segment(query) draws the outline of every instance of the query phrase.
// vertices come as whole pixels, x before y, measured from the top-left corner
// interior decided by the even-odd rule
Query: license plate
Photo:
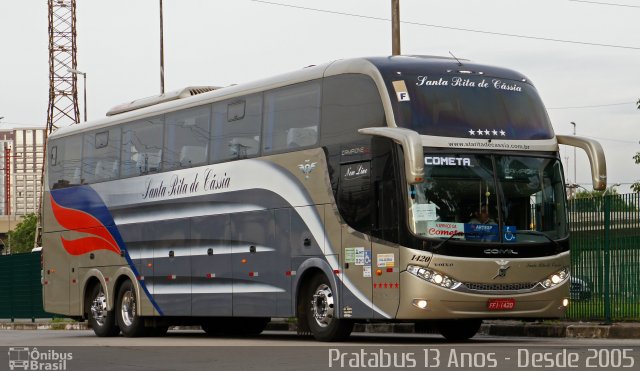
[[[515,299],[511,298],[503,298],[499,299],[489,299],[487,305],[487,309],[490,311],[502,311],[513,310],[515,307],[515,303],[516,303]]]

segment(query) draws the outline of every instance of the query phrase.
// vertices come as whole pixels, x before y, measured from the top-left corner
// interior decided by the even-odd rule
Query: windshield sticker
[[[427,222],[427,237],[438,238],[447,238],[451,237],[455,239],[464,239],[464,223],[438,222],[432,221]]]
[[[503,230],[503,236],[504,242],[509,242],[514,243],[512,242],[517,242],[516,234],[514,233],[517,229],[516,226],[505,226]]]
[[[417,76],[416,86],[443,86],[460,87],[471,88],[488,89],[492,88],[498,90],[519,92],[523,91],[522,87],[516,83],[512,81],[505,82],[505,81],[498,79],[491,79],[489,82],[486,78],[479,81],[475,81],[469,78],[465,78],[458,76],[454,76],[449,79],[442,78],[442,77],[430,79],[428,76]],[[398,93],[398,89],[396,87],[396,93]],[[404,81],[402,81],[402,82],[404,86]],[[393,82],[395,88],[395,82]]]
[[[446,166],[466,166],[471,167],[471,159],[462,157],[445,157],[425,156],[424,161],[425,165]]]
[[[426,221],[430,221],[437,220],[438,216],[436,211],[437,205],[432,203],[427,204],[414,204],[412,207],[413,217],[415,222]]]
[[[492,224],[485,224],[465,223],[465,229],[466,239],[470,241],[499,241],[498,237],[499,233],[498,229],[498,225]]]
[[[410,99],[408,91],[406,84],[404,80],[400,80],[398,81],[394,81],[392,82],[394,89],[396,93],[397,99],[400,102],[406,101],[410,101]]]

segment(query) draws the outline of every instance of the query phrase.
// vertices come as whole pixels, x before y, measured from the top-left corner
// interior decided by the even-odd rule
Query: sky
[[[536,86],[548,110],[556,134],[572,134],[574,121],[577,134],[599,140],[606,153],[609,184],[621,183],[618,192],[628,192],[630,183],[640,180],[640,165],[635,165],[632,156],[640,150],[640,113],[635,104],[640,97],[640,0],[581,1],[569,0],[400,0],[402,55],[453,55],[476,62],[510,68],[525,74]],[[391,0],[225,0],[164,0],[165,90],[169,91],[196,85],[224,86],[246,82],[338,59],[391,54]],[[87,73],[87,106],[89,120],[103,117],[110,108],[121,103],[160,93],[159,0],[77,0],[77,69]],[[0,118],[0,127],[45,126],[48,106],[48,24],[46,0],[0,1]],[[587,156],[578,149],[575,168],[573,150],[561,146],[561,154],[570,181],[591,189],[590,171]],[[79,80],[80,113],[83,111],[82,84]]]

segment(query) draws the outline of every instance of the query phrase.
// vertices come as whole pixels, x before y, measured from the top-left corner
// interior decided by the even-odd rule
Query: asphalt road
[[[278,370],[330,370],[365,369],[500,370],[559,370],[564,369],[583,370],[589,368],[596,370],[632,370],[640,368],[640,339],[624,339],[525,338],[478,336],[466,343],[449,343],[438,335],[354,333],[348,341],[339,343],[319,343],[308,337],[303,337],[287,332],[266,332],[259,337],[247,338],[208,337],[202,331],[170,331],[165,337],[151,338],[98,338],[90,331],[25,330],[21,331],[0,331],[0,370],[9,369],[11,359],[17,371],[21,361],[27,360],[31,369],[102,370]]]

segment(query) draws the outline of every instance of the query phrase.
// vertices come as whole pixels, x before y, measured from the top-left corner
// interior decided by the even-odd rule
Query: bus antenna
[[[463,66],[462,62],[450,51],[449,50],[449,54],[457,61],[459,66]]]

